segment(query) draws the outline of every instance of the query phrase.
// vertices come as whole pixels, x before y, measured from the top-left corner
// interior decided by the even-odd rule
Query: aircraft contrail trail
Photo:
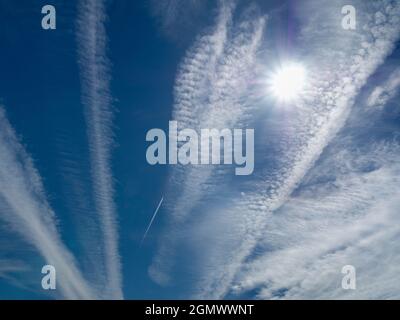
[[[153,222],[160,208],[163,201],[163,197],[162,197],[155,211],[149,224],[141,241],[141,245],[142,245]]]
[[[99,226],[102,233],[102,253],[104,261],[105,274],[103,295],[105,299],[123,299],[121,265],[118,244],[118,229],[117,210],[114,198],[115,191],[113,182],[112,167],[113,129],[113,99],[110,88],[111,66],[107,53],[108,38],[106,29],[107,9],[106,0],[81,0],[79,4],[78,27],[77,31],[78,41],[79,64],[81,71],[82,93],[82,101],[85,108],[85,115],[87,126],[90,156],[91,173],[93,185],[93,195],[95,212],[98,214]]]

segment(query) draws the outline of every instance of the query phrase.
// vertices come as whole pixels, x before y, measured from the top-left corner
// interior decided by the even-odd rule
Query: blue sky
[[[399,298],[400,287],[399,206],[399,173],[400,3],[392,0],[368,1],[200,1],[196,0],[112,1],[51,1],[57,11],[57,30],[43,30],[41,9],[48,1],[20,1],[0,0],[0,256],[0,299],[46,299],[103,298],[107,299],[242,298],[259,299],[334,298]],[[146,133],[153,128],[168,130],[168,120],[177,120],[182,128],[255,128],[255,170],[250,176],[235,176],[233,166],[150,166],[146,160]],[[302,94],[296,100],[281,102],[268,91],[268,79],[291,62],[301,64],[308,73]],[[46,291],[41,288],[41,267],[46,264],[55,265],[57,272],[57,291]],[[342,290],[343,265],[355,265],[357,272],[357,290]],[[347,4],[356,7],[357,30],[343,30],[341,8]],[[142,244],[142,238],[162,196],[163,202]]]

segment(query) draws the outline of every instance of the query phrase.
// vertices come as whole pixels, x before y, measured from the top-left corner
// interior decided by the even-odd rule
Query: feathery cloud
[[[400,86],[400,68],[396,68],[390,75],[386,82],[381,86],[376,87],[374,91],[371,94],[368,99],[367,106],[372,107],[383,108],[389,100],[393,98],[397,93]]]
[[[301,48],[305,64],[309,66],[310,80],[308,87],[308,94],[291,115],[291,119],[280,126],[285,132],[273,132],[278,141],[268,142],[278,146],[279,162],[278,169],[265,168],[264,181],[254,181],[254,190],[261,190],[248,195],[242,200],[234,200],[233,205],[226,209],[229,213],[214,212],[225,217],[225,228],[230,228],[231,223],[239,223],[242,227],[235,226],[236,236],[231,242],[221,238],[220,245],[214,241],[210,256],[205,258],[207,267],[204,272],[204,280],[199,284],[198,297],[219,298],[223,297],[230,291],[232,282],[246,260],[250,258],[257,244],[263,236],[272,216],[287,202],[291,194],[299,185],[307,173],[315,164],[326,147],[345,124],[357,95],[369,77],[392,51],[400,32],[398,22],[400,6],[387,1],[376,2],[371,6],[361,2],[356,3],[359,19],[365,23],[356,32],[346,33],[336,22],[339,17],[333,13],[340,12],[340,4],[327,3],[322,7],[320,2],[308,1],[302,8],[306,14],[303,22],[302,43]],[[312,11],[314,6],[318,6],[318,16],[310,17],[308,13]],[[269,268],[264,263],[263,268]],[[386,19],[381,19],[382,14]]]
[[[251,110],[248,94],[248,89],[251,83],[251,71],[255,66],[255,57],[261,43],[266,20],[266,16],[260,15],[255,6],[250,6],[236,24],[233,21],[234,1],[220,1],[216,25],[200,36],[184,58],[179,70],[175,86],[175,101],[173,115],[174,120],[178,121],[179,129],[188,128],[199,130],[203,128],[232,128],[244,121],[247,116],[245,112]],[[179,165],[171,170],[170,179],[170,184],[166,198],[166,205],[172,217],[169,228],[163,238],[158,254],[149,270],[150,274],[154,280],[160,283],[167,283],[175,244],[179,235],[176,231],[179,225],[182,226],[205,195],[215,193],[219,186],[218,181],[227,171],[209,166],[184,167]]]
[[[231,291],[233,281],[262,238],[271,218],[289,199],[326,148],[346,123],[357,96],[370,76],[393,50],[395,41],[399,38],[399,5],[389,1],[377,1],[372,4],[356,1],[358,21],[363,23],[353,32],[342,29],[340,23],[342,17],[340,3],[309,1],[302,4],[297,17],[301,26],[297,56],[307,68],[310,82],[306,85],[306,95],[291,108],[289,118],[277,111],[269,113],[265,121],[268,126],[258,129],[258,163],[271,163],[267,166],[260,165],[245,192],[235,193],[232,197],[223,199],[224,206],[211,204],[197,220],[196,228],[190,228],[193,243],[202,243],[198,270],[200,278],[195,294],[196,298],[222,298]],[[237,80],[242,73],[241,65],[252,75],[251,65],[256,63],[257,52],[263,28],[263,20],[252,18],[251,29],[239,28],[236,34],[230,16],[228,20],[220,18],[216,28],[208,35],[200,37],[185,59],[177,79],[174,117],[188,127],[198,128],[204,125],[208,127],[232,126],[243,121],[248,107],[237,102],[242,98],[251,95],[249,87]],[[216,179],[212,168],[178,168],[173,170],[171,179],[183,188],[172,188],[175,196],[166,197],[173,203],[169,207],[177,221],[184,222],[199,202],[219,190],[227,189],[229,179]],[[164,280],[169,278],[160,270],[171,268],[169,251],[162,247],[150,270],[154,278]],[[209,241],[201,241],[204,237],[201,225]],[[317,8],[318,15],[309,16]],[[177,229],[176,225],[170,229],[173,234]],[[220,189],[213,187],[214,182]],[[229,236],[224,231],[229,230]],[[233,40],[229,37],[233,33]]]

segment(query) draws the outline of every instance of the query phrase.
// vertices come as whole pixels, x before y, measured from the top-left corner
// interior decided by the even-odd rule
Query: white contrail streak
[[[149,231],[156,216],[160,208],[163,201],[163,197],[162,197],[156,209],[148,226],[146,230],[142,239],[141,244],[142,245]]]
[[[118,249],[118,236],[115,204],[113,199],[114,193],[113,180],[110,166],[111,150],[113,141],[111,128],[113,115],[111,103],[109,61],[106,53],[107,49],[107,37],[105,28],[106,14],[105,1],[100,0],[79,1],[78,32],[79,60],[80,64],[82,81],[83,103],[85,107],[91,158],[91,167],[96,210],[98,212],[103,236],[104,255],[106,275],[106,284],[104,282],[105,298],[119,299],[123,298],[121,286],[121,267]]]
[[[52,265],[56,268],[58,285],[62,296],[67,299],[92,299],[96,297],[76,266],[75,259],[62,242],[56,227],[55,214],[47,202],[41,178],[34,165],[32,160],[19,141],[13,129],[7,119],[4,109],[0,107],[0,217],[17,233],[38,251],[48,264]],[[39,282],[37,287],[41,288]]]

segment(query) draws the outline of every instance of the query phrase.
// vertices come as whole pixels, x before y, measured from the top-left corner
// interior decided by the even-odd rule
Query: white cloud
[[[376,87],[369,97],[367,103],[368,107],[383,108],[389,100],[393,99],[397,93],[400,86],[400,68],[396,68],[390,75],[386,82],[381,86]]]
[[[56,221],[54,213],[47,202],[40,176],[35,168],[32,160],[18,140],[14,131],[6,117],[4,109],[0,107],[0,209],[1,217],[10,227],[14,231],[20,235],[24,240],[28,242],[43,256],[47,263],[56,266],[60,291],[63,296],[68,299],[87,299],[94,298],[95,294],[82,276],[72,255],[63,244],[56,227]]]
[[[399,234],[397,208],[399,204],[399,194],[398,189],[400,168],[397,162],[400,152],[398,141],[389,143],[382,143],[369,146],[362,151],[352,149],[352,143],[343,148],[340,143],[329,151],[324,161],[314,168],[298,195],[292,196],[278,212],[270,218],[264,233],[263,246],[266,252],[246,264],[233,287],[238,292],[244,290],[259,289],[259,298],[304,298],[308,299],[327,298],[398,298],[398,288],[400,284],[399,269],[396,267],[400,258],[400,248],[394,240]],[[356,291],[346,291],[341,289],[341,268],[349,263],[357,268],[357,283],[358,287]]]
[[[222,1],[215,26],[198,39],[186,55],[180,67],[176,81],[173,117],[178,122],[179,128],[191,128],[195,129],[208,128],[234,128],[244,122],[251,108],[248,104],[249,98],[248,89],[256,62],[255,57],[261,43],[266,20],[266,17],[259,14],[256,8],[251,6],[241,17],[239,21],[235,23],[232,19],[234,7],[231,1]],[[167,283],[175,244],[180,233],[176,231],[187,219],[203,197],[216,191],[219,186],[219,178],[227,171],[209,166],[186,167],[176,166],[171,171],[166,198],[166,205],[171,215],[169,230],[163,235],[159,251],[150,268],[150,274],[154,280],[160,283]]]
[[[11,278],[11,274],[18,273],[25,271],[28,269],[27,265],[21,262],[21,261],[9,259],[0,259],[0,278],[9,279]]]
[[[78,31],[79,59],[83,86],[82,90],[83,102],[85,109],[89,140],[91,159],[91,167],[96,210],[99,215],[103,240],[106,279],[102,290],[104,298],[112,298],[119,299],[123,297],[121,286],[122,279],[120,257],[118,251],[118,235],[116,219],[116,210],[113,197],[114,195],[113,180],[110,166],[111,150],[113,141],[112,126],[113,111],[111,105],[109,61],[107,55],[107,37],[105,27],[106,16],[105,7],[105,1],[92,0],[88,1],[83,0],[79,2]]]
[[[273,159],[273,165],[266,166],[260,165],[251,184],[252,190],[246,190],[245,196],[223,199],[225,208],[209,208],[191,229],[193,242],[201,242],[205,235],[194,231],[207,225],[207,240],[198,246],[200,280],[195,295],[200,298],[222,298],[232,289],[232,283],[247,259],[251,259],[251,255],[277,211],[289,200],[291,195],[347,120],[356,97],[370,76],[392,51],[400,32],[399,21],[400,5],[389,1],[377,1],[372,4],[358,1],[354,4],[357,9],[359,26],[356,31],[342,30],[341,25],[341,4],[327,1],[323,4],[319,1],[307,1],[302,4],[298,18],[301,24],[301,33],[299,37],[298,57],[308,69],[309,81],[307,85],[307,95],[291,109],[286,117],[277,111],[271,119],[265,119],[266,124],[272,124],[271,128],[265,128],[263,143],[258,161],[268,163]],[[182,103],[177,104],[178,114],[189,124],[197,126],[196,119],[208,124],[226,123],[226,118],[233,121],[240,118],[247,110],[243,108],[235,108],[231,117],[224,112],[230,105],[227,100],[212,100],[215,91],[220,99],[228,86],[219,91],[218,78],[212,78],[216,91],[200,85],[210,71],[204,65],[214,65],[205,59],[210,55],[190,53],[189,57],[195,57],[193,65],[189,65],[184,84],[188,87],[183,92]],[[202,181],[190,172],[182,169],[179,183],[188,178],[189,184],[183,183],[185,193],[179,194],[178,203],[172,210],[179,215],[186,214],[192,210],[195,203],[206,198],[213,189],[202,190]],[[212,108],[208,109],[202,104],[195,103],[199,93],[198,87],[202,88],[201,96],[210,97]],[[225,51],[221,51],[219,60],[230,61]],[[221,187],[228,187],[221,180],[217,180]],[[202,44],[200,48],[206,49],[214,47]],[[160,265],[169,263],[164,260],[156,261]],[[243,88],[242,96],[246,95],[247,88]],[[228,79],[236,79],[231,72]],[[182,82],[178,76],[178,89]],[[260,267],[268,270],[267,264]],[[233,88],[238,89],[232,83],[228,82]],[[317,15],[309,14],[318,11]]]
[[[183,31],[187,31],[194,27],[194,20],[206,10],[208,5],[208,0],[151,0],[151,7],[153,14],[159,18],[160,27],[165,34],[173,39],[177,40],[183,35]]]

